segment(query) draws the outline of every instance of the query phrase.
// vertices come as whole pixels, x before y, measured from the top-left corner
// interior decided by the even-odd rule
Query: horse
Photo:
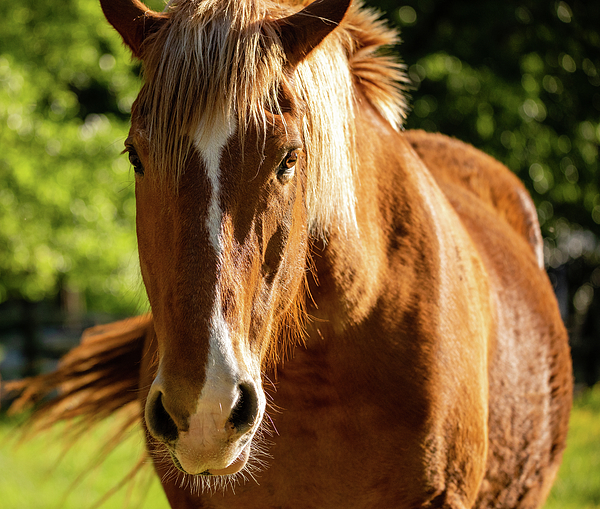
[[[565,445],[572,394],[572,376],[568,340],[543,263],[543,245],[534,205],[525,188],[505,166],[469,145],[441,134],[403,130],[408,82],[402,64],[386,48],[398,42],[398,34],[379,19],[377,13],[351,0],[283,0],[173,0],[163,12],[154,12],[137,0],[101,0],[102,11],[143,67],[144,83],[134,104],[125,149],[135,172],[136,224],[141,272],[152,314],[90,329],[54,372],[11,385],[22,392],[16,408],[60,388],[39,412],[53,422],[82,416],[89,423],[130,405],[140,409],[133,419],[143,424],[148,450],[172,508],[536,508],[543,503],[555,478]]]

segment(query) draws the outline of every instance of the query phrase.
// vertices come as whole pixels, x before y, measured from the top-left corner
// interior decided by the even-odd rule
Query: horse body
[[[250,1],[230,4],[224,0],[176,3],[168,14],[153,13],[134,0],[101,0],[106,16],[145,65],[146,83],[133,109],[131,133],[126,143],[136,172],[137,229],[142,273],[153,312],[137,329],[136,343],[146,337],[138,380],[149,449],[172,508],[320,507],[538,507],[548,493],[564,448],[571,397],[570,363],[566,335],[541,258],[541,240],[533,206],[521,184],[503,166],[472,148],[440,135],[400,131],[401,97],[393,81],[402,78],[394,61],[375,55],[381,45],[393,42],[393,35],[369,14],[343,0],[321,0],[302,9]],[[215,478],[234,483],[238,474],[257,478],[213,494]],[[268,467],[253,475],[268,447]]]
[[[273,402],[279,410],[271,416],[276,432],[269,450],[274,467],[259,473],[259,485],[252,482],[237,486],[234,493],[211,495],[181,491],[178,478],[163,483],[174,507],[324,507],[535,507],[544,499],[554,477],[566,429],[564,403],[569,397],[569,371],[557,371],[551,360],[568,354],[559,336],[564,332],[550,293],[540,300],[539,289],[549,285],[536,257],[539,245],[530,243],[531,208],[515,214],[517,202],[509,202],[506,210],[479,202],[491,196],[457,179],[452,186],[443,182],[456,179],[451,165],[429,169],[413,150],[422,148],[464,159],[467,152],[472,170],[487,173],[490,166],[497,173],[481,176],[490,187],[497,180],[502,196],[519,196],[525,191],[504,167],[496,167],[482,154],[449,138],[418,132],[397,133],[391,130],[383,137],[381,119],[372,111],[364,121],[374,123],[363,157],[377,174],[361,181],[358,218],[361,235],[349,241],[343,234],[312,246],[315,279],[309,284],[313,303],[306,341],[277,371]],[[413,208],[437,187],[435,210]],[[376,161],[391,146],[395,147],[395,161]],[[157,468],[165,478],[171,466]],[[507,214],[514,216],[512,226],[502,217]],[[463,293],[466,283],[471,287],[472,295]],[[521,342],[514,341],[525,334],[530,335]],[[522,280],[530,282],[524,293]],[[465,170],[465,161],[454,169]]]
[[[541,288],[549,288],[543,268],[542,245],[535,211],[523,187],[509,171],[491,158],[462,143],[439,136],[408,132],[407,136],[417,151],[421,155],[466,227],[485,264],[490,286],[494,320],[489,351],[489,445],[486,474],[480,490],[477,507],[538,507],[548,493],[560,462],[557,444],[566,438],[567,420],[566,408],[570,408],[571,379],[568,348],[562,323],[550,292],[540,293]],[[445,166],[435,165],[441,159]]]

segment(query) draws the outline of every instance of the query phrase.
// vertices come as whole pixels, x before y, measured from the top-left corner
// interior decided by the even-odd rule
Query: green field
[[[544,509],[595,509],[600,508],[600,383],[592,390],[586,391],[576,399],[571,417],[567,448],[565,452],[563,462],[556,481]]]
[[[80,473],[95,461],[105,448],[105,436],[114,426],[113,422],[107,423],[92,431],[66,453],[64,449],[64,428],[53,430],[26,442],[15,449],[15,421],[6,420],[0,421],[0,508],[5,509],[83,509],[90,508],[125,476],[144,452],[141,432],[131,432],[126,441],[111,454],[108,459],[82,479],[78,479]],[[600,385],[593,390],[587,391],[577,398],[572,415],[568,445],[558,479],[544,509],[600,509]],[[167,509],[168,505],[150,465],[146,465],[132,487],[127,486],[101,506],[107,508],[142,507],[146,509]]]
[[[94,507],[99,500],[125,477],[141,458],[144,450],[142,432],[138,429],[132,431],[122,443],[98,466],[90,470],[105,450],[107,439],[116,428],[115,422],[106,422],[96,427],[81,439],[69,450],[65,451],[66,426],[58,426],[18,445],[19,433],[15,431],[14,422],[4,420],[0,425],[0,509],[86,509]],[[107,509],[122,508],[168,509],[168,504],[155,474],[150,464],[146,464],[133,483],[123,488],[100,507]],[[89,471],[84,477],[79,474]]]

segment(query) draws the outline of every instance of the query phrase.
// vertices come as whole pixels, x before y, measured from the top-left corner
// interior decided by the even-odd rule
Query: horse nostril
[[[229,418],[229,423],[240,433],[247,431],[253,425],[258,413],[258,399],[254,387],[249,384],[240,384],[238,388],[239,390],[239,398]]]
[[[150,407],[147,409],[146,414],[147,425],[149,430],[154,437],[166,443],[176,441],[178,437],[178,429],[174,421],[165,408],[162,401],[162,392],[159,392],[155,399],[150,403]]]

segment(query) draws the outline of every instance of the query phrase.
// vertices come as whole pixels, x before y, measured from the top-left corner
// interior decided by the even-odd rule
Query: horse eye
[[[135,173],[139,175],[144,175],[144,168],[142,162],[133,146],[127,146],[126,151],[128,152],[129,160],[134,169]]]
[[[290,179],[294,174],[294,170],[298,159],[299,153],[299,149],[296,149],[289,152],[283,160],[278,168],[277,175],[280,180],[284,182]]]
[[[296,165],[298,157],[299,150],[297,148],[296,150],[290,151],[287,155],[283,162],[283,164],[286,168],[290,169],[292,168]]]

